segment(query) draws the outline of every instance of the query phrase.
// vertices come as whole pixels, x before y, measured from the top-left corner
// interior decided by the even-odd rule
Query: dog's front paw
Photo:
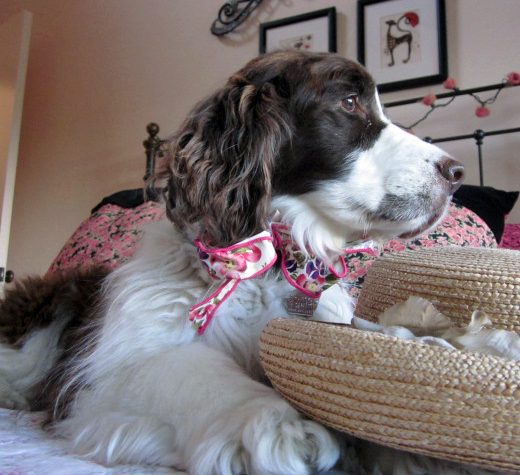
[[[199,475],[306,475],[319,471],[327,470],[334,466],[340,454],[339,444],[329,431],[319,424],[304,418],[285,402],[277,398],[260,398],[241,406],[232,413],[218,419],[206,432],[190,458],[190,474]]]
[[[292,415],[286,414],[279,420],[275,417],[269,421],[269,417],[265,420],[253,420],[249,423],[244,432],[244,439],[246,447],[252,455],[252,473],[264,474],[306,474],[329,469],[335,464],[339,456],[339,447],[337,442],[328,430],[316,422],[305,419],[297,413]]]
[[[10,409],[22,410],[29,409],[29,405],[25,397],[15,389],[12,386],[3,376],[0,376],[0,407]]]

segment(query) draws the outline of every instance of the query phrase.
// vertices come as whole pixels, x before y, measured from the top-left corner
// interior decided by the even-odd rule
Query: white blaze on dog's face
[[[460,184],[463,176],[463,166],[440,149],[391,124],[384,114],[373,82],[368,74],[356,64],[345,61],[343,74],[337,71],[333,80],[325,81],[319,97],[308,96],[308,104],[297,124],[293,141],[283,156],[286,173],[275,174],[276,196],[273,203],[292,224],[295,237],[300,245],[306,243],[319,255],[324,257],[344,246],[346,242],[367,238],[383,241],[399,236],[406,237],[421,234],[436,224],[447,210],[451,196]]]
[[[357,231],[376,239],[387,239],[402,235],[412,235],[423,231],[435,224],[444,213],[455,186],[440,173],[439,169],[444,163],[455,168],[453,181],[460,182],[461,167],[441,150],[436,147],[426,143],[389,122],[383,129],[372,147],[366,150],[356,152],[349,158],[352,162],[352,168],[342,177],[316,190],[303,198],[333,221],[344,224],[346,232],[351,235]]]

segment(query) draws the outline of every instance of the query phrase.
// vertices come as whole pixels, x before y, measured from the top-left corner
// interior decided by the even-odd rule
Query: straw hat
[[[396,448],[491,469],[520,473],[520,364],[504,358],[429,346],[409,340],[354,329],[349,326],[310,321],[279,319],[271,322],[263,332],[260,345],[262,363],[274,387],[299,410],[326,425],[362,438]],[[464,248],[433,248],[399,253],[376,261],[367,275],[358,307],[360,317],[373,319],[386,308],[415,294],[431,300],[442,313],[459,323],[467,323],[474,308],[484,309],[501,328],[516,328],[514,317],[520,316],[520,252]]]
[[[464,247],[435,247],[401,252],[375,261],[366,276],[356,309],[357,316],[374,322],[386,308],[405,300],[412,295],[422,297],[434,304],[437,309],[456,324],[461,325],[469,323],[472,311],[478,309],[487,312],[496,328],[518,331],[520,324],[520,252],[512,250]]]

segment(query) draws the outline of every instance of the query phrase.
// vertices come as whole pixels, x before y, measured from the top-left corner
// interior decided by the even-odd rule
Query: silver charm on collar
[[[284,298],[284,305],[286,309],[289,314],[301,316],[306,317],[312,317],[317,306],[320,298],[312,298],[307,296],[301,292],[296,290]]]

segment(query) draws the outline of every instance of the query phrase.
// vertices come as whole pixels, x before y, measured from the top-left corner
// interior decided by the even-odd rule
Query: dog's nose
[[[436,164],[437,168],[442,176],[442,177],[446,179],[449,184],[449,189],[451,195],[461,186],[465,174],[464,170],[464,166],[459,162],[451,157],[443,156]]]

